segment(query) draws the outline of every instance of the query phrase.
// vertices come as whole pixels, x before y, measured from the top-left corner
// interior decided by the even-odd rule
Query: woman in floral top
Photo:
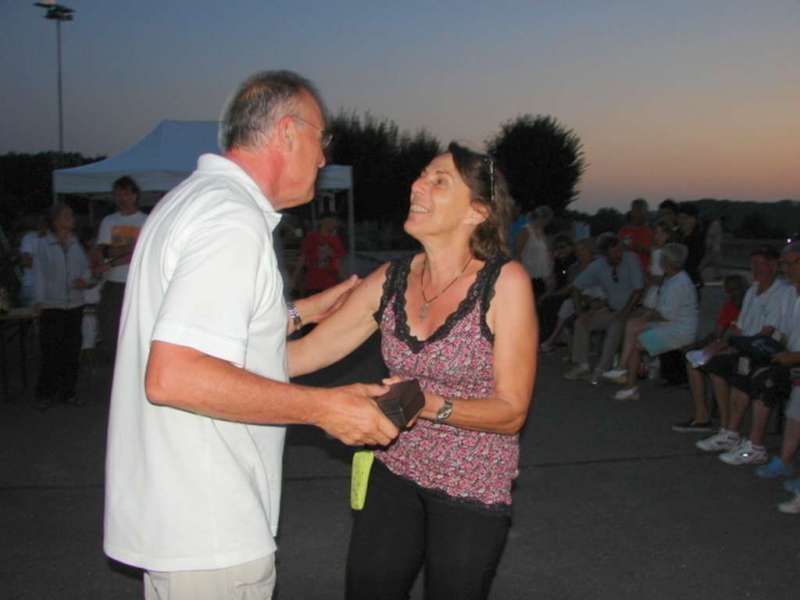
[[[518,433],[527,418],[535,377],[538,336],[530,279],[521,264],[508,260],[504,238],[511,206],[505,180],[492,159],[453,143],[427,166],[413,185],[405,230],[422,244],[424,252],[381,266],[356,288],[343,306],[306,337],[290,344],[289,363],[292,375],[309,372],[336,361],[361,344],[378,328],[382,331],[382,355],[394,379],[416,378],[425,394],[425,405],[416,424],[388,447],[376,452],[365,507],[355,515],[347,565],[347,599],[405,599],[424,564],[426,598],[478,599],[487,597],[510,525],[511,488],[518,471]]]

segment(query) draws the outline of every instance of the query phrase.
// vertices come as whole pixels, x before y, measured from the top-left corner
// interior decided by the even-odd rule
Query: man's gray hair
[[[662,260],[670,263],[675,270],[680,270],[684,267],[688,254],[688,248],[684,244],[674,243],[667,243],[661,248],[662,256]]]
[[[784,256],[790,253],[792,253],[800,255],[800,241],[792,241],[783,248],[781,252],[781,256]]]
[[[258,72],[251,76],[240,85],[225,105],[221,118],[218,143],[221,149],[227,151],[235,147],[253,148],[264,144],[268,139],[277,120],[296,111],[298,98],[303,92],[308,93],[317,103],[325,117],[325,108],[320,96],[314,85],[307,79],[291,71],[280,70]]]

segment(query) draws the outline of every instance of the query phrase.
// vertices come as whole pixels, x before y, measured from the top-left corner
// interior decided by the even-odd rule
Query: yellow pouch
[[[362,449],[354,452],[352,462],[350,503],[353,510],[362,510],[365,504],[367,493],[370,473],[374,458],[374,454],[372,450],[366,450]]]

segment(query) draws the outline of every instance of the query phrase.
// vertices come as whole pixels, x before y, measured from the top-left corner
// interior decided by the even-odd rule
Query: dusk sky
[[[592,212],[603,206],[625,207],[633,197],[691,199],[706,197],[769,201],[800,196],[800,0],[541,1],[321,2],[249,0],[65,1],[76,12],[75,21],[63,24],[65,150],[91,155],[116,153],[141,138],[163,119],[217,119],[226,97],[240,80],[258,69],[293,68],[316,82],[333,113],[341,107],[393,119],[403,130],[427,129],[445,143],[456,138],[477,148],[507,120],[524,113],[553,115],[582,138],[588,164],[575,208]],[[56,56],[55,27],[31,1],[0,0],[0,87],[0,152],[33,152],[57,149]]]

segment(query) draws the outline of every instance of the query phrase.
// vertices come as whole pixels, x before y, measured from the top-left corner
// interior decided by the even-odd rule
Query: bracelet
[[[294,302],[289,301],[287,304],[287,309],[288,315],[292,322],[296,331],[302,328],[303,323],[299,311],[298,311]]]

